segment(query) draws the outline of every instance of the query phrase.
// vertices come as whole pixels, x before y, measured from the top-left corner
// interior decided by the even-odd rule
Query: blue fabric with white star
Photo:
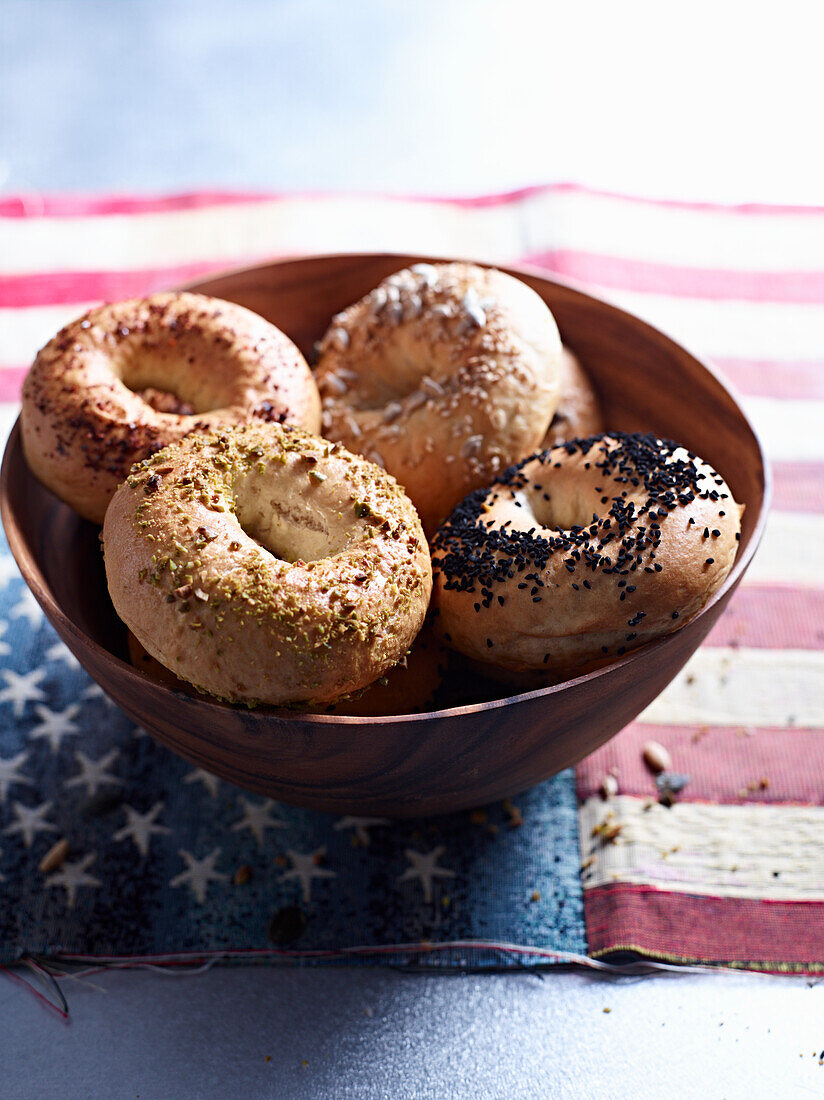
[[[204,952],[280,952],[297,959],[325,958],[346,948],[485,940],[579,954],[585,951],[574,779],[570,770],[506,804],[443,818],[401,823],[318,814],[253,796],[189,765],[144,733],[91,681],[45,620],[3,542],[0,546],[0,898],[0,963],[31,955],[149,956]],[[454,948],[437,956],[441,965],[543,962],[547,959],[485,949]],[[61,865],[45,871],[39,868],[50,848],[65,838],[70,850]],[[409,961],[401,949],[366,957],[381,962]]]

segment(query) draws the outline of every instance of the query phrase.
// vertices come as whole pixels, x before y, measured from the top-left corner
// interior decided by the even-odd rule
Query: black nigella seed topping
[[[676,444],[653,435],[617,432],[571,441],[561,445],[568,456],[582,454],[600,475],[604,511],[583,525],[560,529],[535,526],[526,531],[509,524],[488,528],[485,506],[490,496],[522,505],[516,497],[521,490],[537,490],[523,469],[528,463],[539,464],[552,479],[561,447],[551,449],[508,468],[489,489],[479,489],[464,498],[432,540],[433,565],[441,572],[445,589],[463,592],[480,592],[485,608],[498,593],[493,590],[518,576],[518,589],[531,589],[530,596],[537,604],[548,565],[559,558],[569,574],[579,573],[573,590],[592,590],[592,585],[579,574],[612,576],[622,599],[637,589],[624,579],[637,571],[652,574],[664,571],[654,554],[662,539],[662,526],[672,511],[700,499],[712,499],[714,491],[703,487],[710,480]],[[635,485],[636,500],[628,500],[623,484]],[[630,627],[641,621],[636,616],[629,620]]]

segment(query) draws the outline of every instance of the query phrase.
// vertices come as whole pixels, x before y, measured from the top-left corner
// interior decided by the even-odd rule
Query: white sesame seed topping
[[[420,384],[420,388],[427,394],[431,396],[443,396],[444,392],[445,392],[442,386],[434,379],[425,375]]]
[[[348,347],[350,342],[349,333],[343,328],[338,326],[330,329],[327,339],[329,345],[339,351],[345,351]]]
[[[437,269],[433,265],[426,263],[418,263],[410,266],[410,271],[419,277],[427,287],[433,287],[437,281],[438,275]]]

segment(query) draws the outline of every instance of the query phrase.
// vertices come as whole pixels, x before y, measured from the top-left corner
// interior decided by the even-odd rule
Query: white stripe
[[[56,270],[81,270],[170,265],[199,260],[218,260],[273,252],[346,249],[413,249],[498,259],[550,249],[574,249],[666,264],[719,269],[771,271],[820,270],[824,246],[824,214],[744,215],[717,210],[693,210],[575,192],[547,192],[508,204],[471,207],[373,197],[293,198],[150,214],[0,220],[0,271],[6,273]]]
[[[207,207],[195,210],[145,214],[68,218],[0,219],[0,274],[52,271],[120,270],[208,261],[234,263],[238,258],[263,257],[273,254],[375,250],[427,252],[500,261],[525,252],[518,204],[479,208],[386,199],[345,197],[330,199],[293,199]]]
[[[824,461],[824,401],[769,398],[748,396],[740,400],[760,437],[768,458],[772,461]]]
[[[669,809],[656,803],[645,812],[643,799],[621,796],[605,802],[597,797],[588,799],[579,809],[580,843],[583,864],[593,859],[583,872],[584,888],[609,885],[617,881],[650,885],[664,890],[736,898],[760,898],[791,901],[824,899],[824,872],[821,861],[821,838],[824,827],[824,807],[759,804],[723,805],[680,801]],[[622,826],[614,842],[603,843],[592,831],[612,813],[609,823]],[[742,784],[759,781],[760,775],[742,777]]]
[[[651,294],[639,292],[593,287],[593,293],[644,319],[694,351],[721,358],[819,360],[824,357],[824,305],[812,303],[758,302],[722,299],[714,300]]]
[[[785,649],[763,649],[702,646],[693,656],[676,678],[639,718],[639,722],[664,725],[746,725],[788,727],[824,727],[824,651]]]
[[[20,308],[0,308],[0,364],[14,367],[25,366],[31,363],[38,350],[68,322],[82,315],[89,308],[98,302]]]
[[[824,543],[824,515],[812,513],[771,512],[768,517],[764,537],[744,578],[743,584],[773,584],[806,587],[824,587],[824,570],[822,566],[822,547]]]
[[[553,249],[571,249],[672,265],[740,271],[820,271],[824,254],[824,217],[823,213],[750,215],[717,210],[696,210],[576,192],[552,193],[536,194],[522,203],[522,212],[531,252]]]

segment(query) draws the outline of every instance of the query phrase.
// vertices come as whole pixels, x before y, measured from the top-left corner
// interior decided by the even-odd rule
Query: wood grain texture
[[[543,297],[555,314],[565,343],[577,352],[598,387],[609,428],[653,430],[688,446],[721,471],[745,510],[738,560],[724,586],[691,623],[606,667],[553,687],[419,714],[381,717],[303,714],[268,708],[252,710],[228,706],[163,684],[129,664],[125,632],[108,599],[96,528],[77,517],[33,478],[22,455],[18,426],[11,433],[0,477],[0,508],[10,547],[29,586],[54,627],[91,675],[135,721],[181,756],[239,786],[287,802],[327,811],[408,817],[449,812],[513,795],[582,759],[636,717],[674,677],[715,624],[752,558],[764,528],[769,494],[769,476],[758,439],[733,395],[709,368],[663,334],[625,312],[532,272],[512,269]],[[207,279],[188,287],[246,305],[283,328],[309,357],[333,314],[364,294],[394,270],[429,257],[366,254],[315,257],[265,265]]]

